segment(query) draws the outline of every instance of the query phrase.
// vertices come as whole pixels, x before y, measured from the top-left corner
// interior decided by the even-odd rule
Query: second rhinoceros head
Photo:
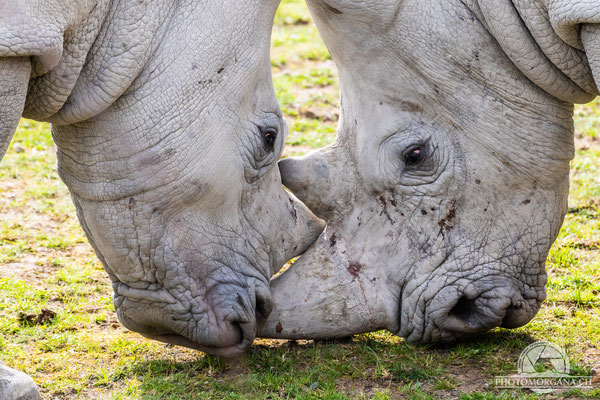
[[[330,338],[385,328],[412,341],[428,342],[449,341],[501,326],[513,329],[533,319],[545,297],[545,260],[566,214],[569,182],[569,162],[573,155],[573,102],[591,101],[598,92],[578,35],[577,24],[600,15],[598,8],[577,16],[586,6],[564,7],[569,1],[548,2],[434,1],[392,0],[384,1],[308,0],[311,11],[339,69],[342,111],[336,144],[303,157],[281,161],[283,183],[329,224],[320,238],[294,266],[272,282],[276,307],[261,335],[296,338]],[[599,37],[583,36],[589,55],[597,54]],[[521,20],[518,15],[529,15],[533,20]]]

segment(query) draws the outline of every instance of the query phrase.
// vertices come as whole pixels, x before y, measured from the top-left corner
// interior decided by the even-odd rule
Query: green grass
[[[303,1],[288,0],[282,2],[275,20],[272,43],[272,61],[275,89],[284,114],[290,123],[288,142],[289,146],[284,155],[301,155],[313,148],[323,147],[335,141],[335,133],[339,111],[337,72],[335,66],[314,25]]]
[[[495,375],[515,374],[517,357],[526,346],[535,340],[549,340],[567,348],[574,372],[588,375],[592,367],[600,365],[600,186],[600,104],[594,103],[576,108],[577,153],[572,165],[570,212],[548,259],[548,299],[537,317],[527,326],[514,330],[497,329],[479,340],[447,347],[430,347],[411,345],[386,332],[358,335],[347,341],[330,342],[257,340],[245,358],[229,361],[194,351],[149,341],[121,327],[114,314],[109,281],[80,228],[68,192],[57,176],[53,145],[48,125],[23,120],[9,150],[0,167],[0,360],[33,376],[45,399],[330,399],[420,399],[459,398],[463,400],[548,398],[520,391],[500,391],[488,385]],[[337,74],[334,66],[312,23],[303,1],[286,0],[277,15],[273,38],[272,66],[277,94],[290,127],[286,155],[300,154],[333,142],[339,109]],[[57,313],[40,324],[32,324],[23,316],[40,314],[45,308]],[[561,394],[565,398],[600,398],[600,389],[583,393],[576,390]]]

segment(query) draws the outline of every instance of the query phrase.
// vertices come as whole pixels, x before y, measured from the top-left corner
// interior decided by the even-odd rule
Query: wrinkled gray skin
[[[58,151],[58,171],[71,192],[81,224],[113,283],[115,312],[126,327],[153,339],[227,356],[237,355],[253,342],[257,326],[271,310],[269,279],[287,260],[303,252],[322,231],[322,222],[282,189],[277,163],[287,132],[271,83],[269,56],[270,33],[278,0],[122,0],[48,0],[0,1],[0,150],[3,155],[21,115],[50,123]]]
[[[280,165],[284,184],[329,224],[322,236],[292,268],[272,281],[275,307],[260,336],[291,338],[332,338],[384,328],[416,342],[442,342],[481,333],[497,326],[512,328],[524,325],[534,317],[545,297],[545,258],[560,229],[567,206],[569,162],[573,156],[573,103],[591,101],[598,93],[592,70],[600,71],[600,30],[592,24],[600,22],[600,1],[548,0],[471,0],[382,0],[308,0],[309,7],[340,72],[342,107],[336,143],[304,157],[284,160]]]

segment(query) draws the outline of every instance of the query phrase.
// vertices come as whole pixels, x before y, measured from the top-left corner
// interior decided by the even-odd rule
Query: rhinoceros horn
[[[380,283],[382,277],[377,275],[378,270],[344,258],[345,251],[334,251],[330,244],[336,240],[334,236],[328,236],[326,231],[313,246],[312,251],[306,253],[293,265],[287,270],[271,280],[271,288],[273,296],[273,309],[267,320],[261,328],[258,336],[265,338],[308,339],[333,339],[381,329],[387,329],[393,332],[397,332],[397,301],[392,300],[393,296]],[[343,239],[338,239],[336,247],[345,246]],[[323,268],[326,264],[333,268]]]
[[[24,108],[31,69],[29,58],[23,57],[9,57],[0,59],[0,104],[3,104],[0,108],[0,159],[3,157],[9,145],[18,124]]]

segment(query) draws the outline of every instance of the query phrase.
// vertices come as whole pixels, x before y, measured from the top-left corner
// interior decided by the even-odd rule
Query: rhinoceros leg
[[[9,145],[23,111],[26,97],[31,68],[29,59],[24,57],[17,57],[13,58],[7,58],[0,60],[0,104],[3,104],[0,108],[0,159],[3,157]]]

